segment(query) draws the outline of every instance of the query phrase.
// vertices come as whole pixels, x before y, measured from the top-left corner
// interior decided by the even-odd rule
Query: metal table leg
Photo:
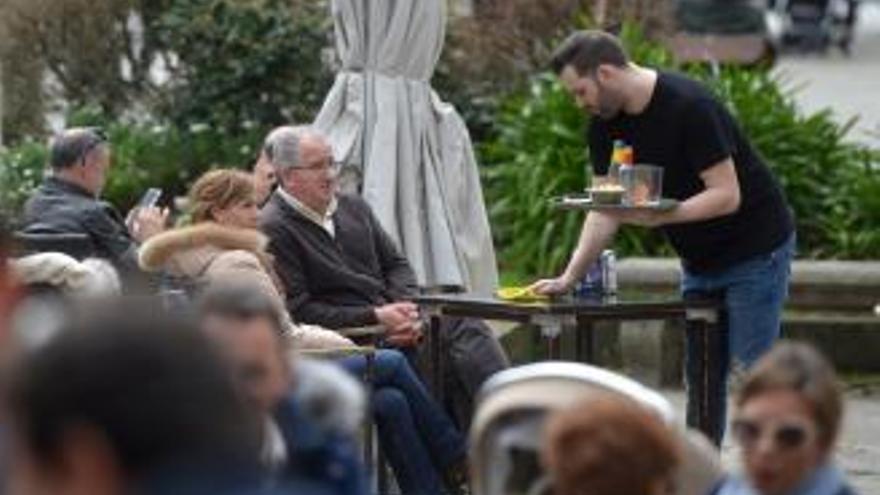
[[[686,313],[686,328],[687,336],[693,347],[691,358],[695,361],[689,364],[696,369],[698,378],[688,385],[688,425],[697,428],[716,444],[720,445],[720,433],[722,429],[719,424],[721,405],[718,400],[726,400],[723,393],[721,397],[712,391],[719,390],[721,349],[720,333],[718,328],[719,318],[719,311],[714,309],[688,309]]]
[[[575,322],[574,317],[570,315],[545,314],[536,315],[531,318],[531,323],[539,327],[541,334],[545,341],[546,345],[545,358],[553,360],[559,360],[561,355],[560,343],[563,326],[567,324],[571,325]]]
[[[591,364],[595,362],[595,354],[594,323],[592,319],[584,317],[579,317],[577,321],[575,339],[575,352],[577,361]]]
[[[445,344],[441,334],[442,332],[442,309],[435,307],[423,307],[422,312],[429,318],[428,332],[426,333],[430,367],[428,380],[428,384],[431,388],[435,397],[440,404],[444,404],[444,362]]]

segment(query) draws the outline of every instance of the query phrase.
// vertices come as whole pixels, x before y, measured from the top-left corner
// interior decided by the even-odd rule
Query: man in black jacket
[[[267,137],[265,152],[276,170],[279,186],[262,211],[261,226],[270,239],[269,250],[275,257],[277,270],[286,291],[286,306],[293,320],[333,328],[381,324],[386,330],[385,339],[389,345],[404,349],[414,348],[421,334],[421,319],[417,307],[409,300],[419,292],[414,272],[365,202],[358,197],[337,194],[337,172],[328,143],[317,131],[303,127],[281,127]],[[484,323],[475,320],[450,318],[445,320],[442,334],[451,371],[446,394],[455,406],[455,415],[461,427],[468,424],[473,396],[486,378],[508,365],[506,356],[491,331]]]
[[[72,128],[61,132],[51,143],[50,162],[52,173],[36,191],[25,205],[23,219],[23,233],[44,234],[85,234],[90,244],[89,254],[109,260],[125,275],[137,273],[137,248],[139,243],[163,230],[168,213],[152,207],[137,209],[127,223],[113,206],[99,199],[111,164],[111,153],[108,141],[98,128]]]

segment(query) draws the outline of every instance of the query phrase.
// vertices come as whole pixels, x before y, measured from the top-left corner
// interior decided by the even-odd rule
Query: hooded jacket
[[[251,284],[257,287],[270,297],[282,316],[285,333],[293,340],[295,346],[302,349],[328,348],[352,345],[349,340],[332,331],[316,326],[294,324],[284,306],[279,285],[275,283],[271,259],[265,250],[267,239],[258,230],[227,227],[211,222],[205,222],[194,225],[170,230],[152,237],[141,246],[138,263],[143,271],[154,272],[163,270],[171,275],[188,279],[203,287],[228,282]]]

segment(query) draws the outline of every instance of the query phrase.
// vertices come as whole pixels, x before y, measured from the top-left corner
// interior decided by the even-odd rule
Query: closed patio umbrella
[[[337,50],[341,61],[340,72],[314,124],[330,138],[335,157],[359,172],[361,193],[413,266],[420,284],[427,287],[454,285],[485,292],[494,289],[498,282],[495,255],[477,165],[468,131],[461,117],[451,105],[444,103],[432,89],[430,79],[442,49],[445,32],[445,6],[443,0],[332,0]]]

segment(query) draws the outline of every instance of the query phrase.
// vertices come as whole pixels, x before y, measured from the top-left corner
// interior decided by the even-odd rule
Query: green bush
[[[44,166],[47,162],[48,154],[45,144],[31,140],[25,140],[15,147],[4,151],[0,150],[0,210],[8,211],[14,213],[27,198],[36,186],[42,181]]]
[[[828,111],[805,115],[797,109],[791,92],[766,69],[723,68],[716,77],[703,66],[684,68],[691,75],[706,82],[731,108],[748,136],[781,181],[797,217],[800,255],[812,258],[838,258],[863,259],[880,257],[880,173],[873,165],[880,160],[877,152],[846,141],[850,126],[837,125]],[[589,181],[589,160],[586,155],[585,132],[586,119],[553,76],[542,75],[533,79],[527,89],[508,96],[500,106],[493,137],[480,145],[487,199],[502,269],[528,275],[556,273],[564,266],[577,240],[583,214],[552,211],[546,201],[552,197],[581,190]],[[671,254],[668,246],[657,232],[636,228],[624,228],[614,246],[622,255],[652,255]],[[654,67],[671,68],[671,60],[666,51],[641,39],[635,31],[629,29],[624,37],[635,60]]]
[[[193,122],[206,123],[218,128],[238,131],[249,122],[265,125],[279,125],[284,123],[310,121],[319,108],[333,81],[333,73],[322,58],[325,50],[332,47],[332,31],[326,1],[303,0],[175,0],[163,14],[158,25],[158,34],[165,47],[178,55],[179,63],[172,72],[172,87],[165,105],[160,107],[160,113],[179,126],[185,126]]]

